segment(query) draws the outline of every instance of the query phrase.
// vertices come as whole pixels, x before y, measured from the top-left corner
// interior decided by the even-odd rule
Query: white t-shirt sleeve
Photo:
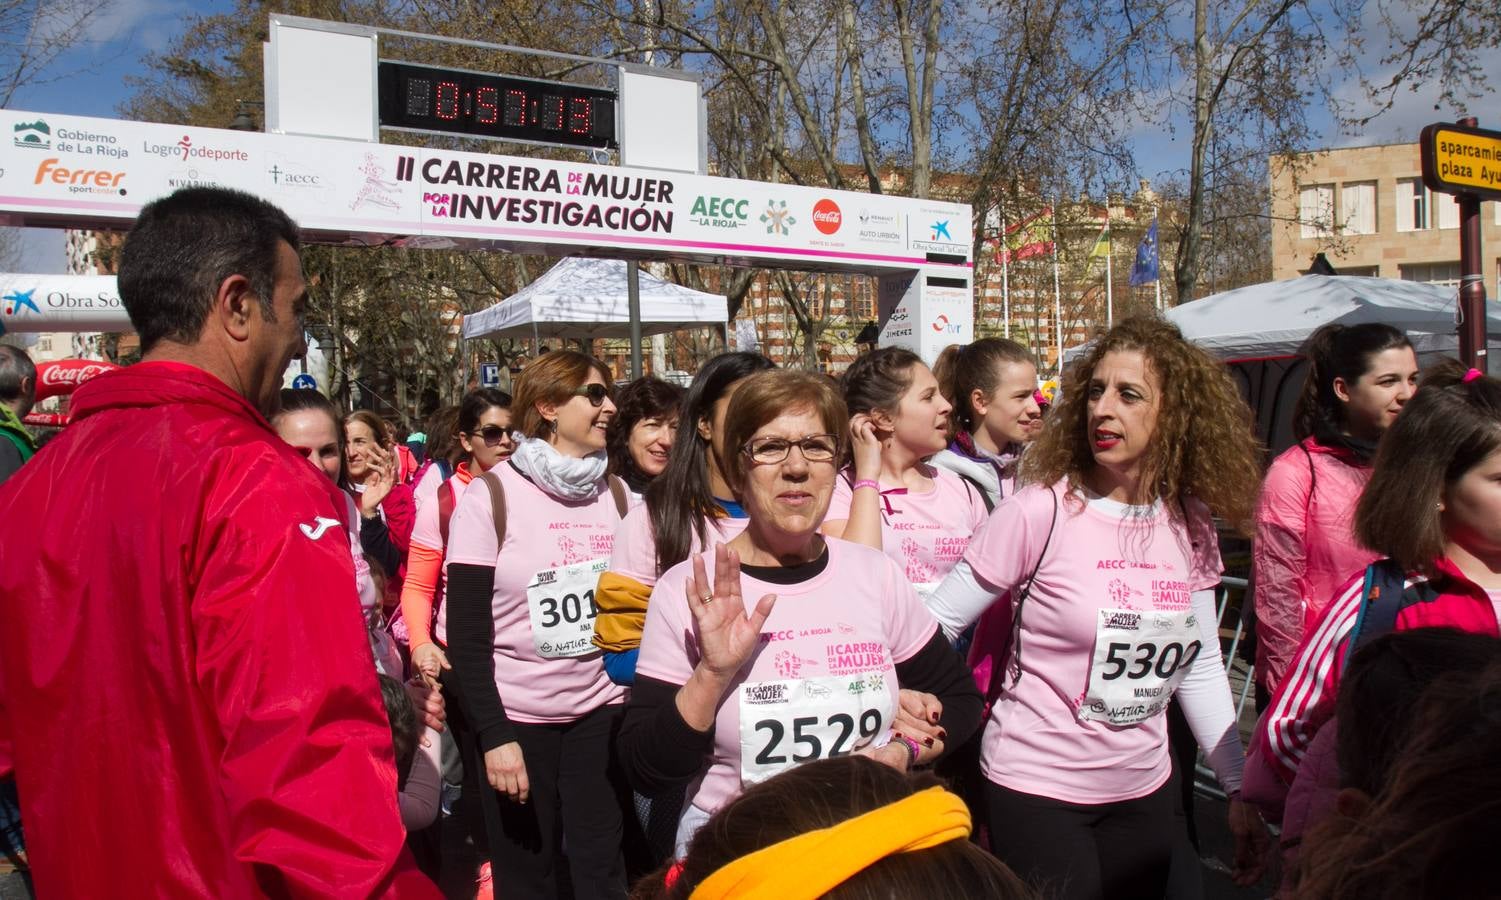
[[[499,559],[499,548],[496,537],[491,495],[488,483],[477,477],[464,492],[456,505],[450,524],[446,562],[496,567]]]
[[[1223,789],[1228,793],[1240,790],[1245,758],[1227,675],[1219,649],[1214,590],[1193,590],[1191,600],[1200,631],[1202,649],[1196,661],[1179,686],[1176,694],[1198,744],[1204,751]]]
[[[1053,524],[1055,505],[1049,489],[1033,486],[1007,497],[993,511],[975,534],[963,557],[929,598],[928,607],[952,639],[978,619],[998,598],[1010,594],[1029,575],[1039,559]]]

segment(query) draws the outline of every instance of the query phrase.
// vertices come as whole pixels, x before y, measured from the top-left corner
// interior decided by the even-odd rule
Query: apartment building
[[[1407,143],[1325,150],[1305,154],[1275,155],[1270,158],[1273,278],[1284,279],[1306,274],[1320,251],[1341,274],[1378,276],[1457,286],[1460,279],[1459,207],[1454,197],[1429,191],[1422,183],[1419,144]],[[1501,297],[1501,203],[1487,202],[1481,205],[1482,271],[1488,298]]]

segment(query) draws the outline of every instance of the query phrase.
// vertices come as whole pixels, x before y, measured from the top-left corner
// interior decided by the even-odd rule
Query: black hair
[[[394,678],[383,674],[378,674],[382,697],[391,727],[398,777],[398,790],[404,789],[415,758],[420,729],[415,710],[403,684]]]
[[[36,386],[36,367],[29,355],[22,349],[9,345],[0,344],[0,401],[8,404],[24,397],[23,382],[28,378],[32,382],[31,393],[34,397]]]
[[[912,368],[924,363],[917,354],[903,347],[884,347],[857,357],[841,376],[840,381],[847,407],[851,415],[876,411],[894,412],[912,383]]]
[[[282,210],[265,200],[240,191],[215,187],[185,188],[143,207],[121,250],[118,283],[119,293],[145,353],[164,338],[188,345],[198,341],[221,283],[235,274],[247,278],[267,321],[275,321],[273,290],[278,272],[279,246],[285,241],[295,252],[300,246],[298,227]]]
[[[495,388],[479,388],[470,391],[462,397],[457,420],[457,432],[464,434],[472,434],[477,427],[482,416],[491,408],[511,409],[512,397],[505,392]]]
[[[714,406],[733,384],[757,372],[777,368],[773,362],[760,354],[745,352],[729,352],[713,357],[698,372],[688,388],[683,401],[678,434],[670,453],[667,467],[653,482],[645,497],[654,534],[659,574],[687,558],[695,535],[702,546],[707,540],[707,523],[720,512],[711,491],[708,463],[709,443],[698,433],[699,421],[711,418]]]
[[[653,479],[639,470],[629,450],[629,439],[636,424],[647,419],[679,416],[685,392],[682,387],[653,376],[644,376],[617,391],[614,401],[617,410],[607,426],[606,448],[609,461],[609,471],[625,480],[633,489],[642,490]]]
[[[282,388],[279,394],[279,408],[271,417],[271,422],[274,426],[279,418],[286,414],[311,410],[320,411],[329,416],[333,424],[339,451],[340,467],[336,483],[339,488],[346,491],[351,490],[347,471],[346,436],[342,416],[330,399],[315,389],[302,389]]]
[[[1339,378],[1351,385],[1368,371],[1373,357],[1387,350],[1413,347],[1407,337],[1395,327],[1382,323],[1366,323],[1349,326],[1331,322],[1317,329],[1302,346],[1300,353],[1309,363],[1308,373],[1294,410],[1293,427],[1297,440],[1314,437],[1322,443],[1338,443],[1345,427],[1344,404],[1334,392],[1334,381]]]

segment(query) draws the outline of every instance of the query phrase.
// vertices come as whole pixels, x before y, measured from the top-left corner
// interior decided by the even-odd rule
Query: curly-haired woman
[[[1162,896],[1172,855],[1174,790],[1164,710],[1175,691],[1230,800],[1230,822],[1237,841],[1237,877],[1246,882],[1260,874],[1256,845],[1266,843],[1264,825],[1237,796],[1244,758],[1217,640],[1213,592],[1221,569],[1212,514],[1244,529],[1251,519],[1259,470],[1248,410],[1226,370],[1160,318],[1133,318],[1115,327],[1067,374],[1061,400],[1023,461],[1023,488],[1001,503],[929,603],[951,637],[995,605],[1004,627],[980,629],[974,651],[988,658],[992,703],[981,744],[991,849],[1027,880],[1069,898]]]

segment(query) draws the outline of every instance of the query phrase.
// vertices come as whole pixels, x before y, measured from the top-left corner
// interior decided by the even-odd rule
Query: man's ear
[[[248,277],[236,274],[225,278],[220,284],[215,296],[213,306],[210,311],[209,323],[215,324],[233,339],[237,341],[247,341],[250,335],[250,322],[253,315],[259,315],[259,311],[252,312],[252,306],[258,306],[260,301],[252,289]]]

